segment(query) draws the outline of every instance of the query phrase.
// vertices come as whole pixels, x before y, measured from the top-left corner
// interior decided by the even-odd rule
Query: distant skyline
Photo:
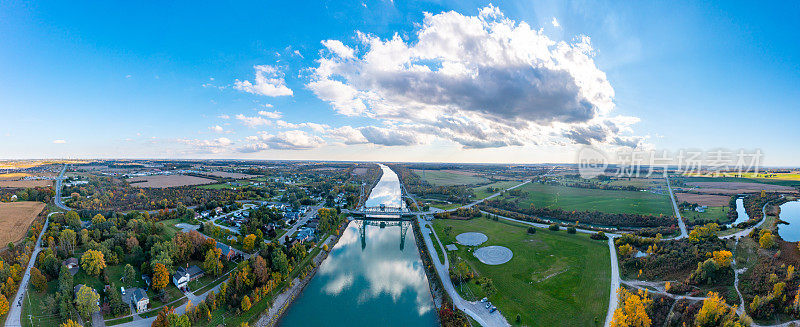
[[[671,2],[667,3],[556,1],[460,1],[406,2],[384,0],[356,2],[324,1],[305,3],[286,1],[214,4],[187,2],[153,3],[75,3],[7,1],[0,3],[0,159],[55,158],[160,158],[293,160],[554,163],[574,163],[578,149],[589,144],[610,151],[628,148],[670,150],[760,149],[767,166],[800,166],[798,123],[800,119],[800,3]]]

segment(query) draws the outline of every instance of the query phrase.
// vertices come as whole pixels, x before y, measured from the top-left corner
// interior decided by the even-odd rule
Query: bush
[[[556,231],[560,230],[560,228],[558,224],[554,223],[553,223],[547,228],[552,231]]]
[[[590,237],[591,239],[600,240],[607,240],[608,238],[603,231],[598,231],[598,232],[591,235]]]
[[[536,233],[536,229],[533,227],[528,227],[527,232],[529,234],[534,234]]]
[[[573,226],[569,226],[567,229],[567,233],[572,234],[576,234],[576,228]]]

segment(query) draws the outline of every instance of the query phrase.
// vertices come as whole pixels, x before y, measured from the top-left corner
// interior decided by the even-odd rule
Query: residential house
[[[127,290],[123,287],[121,287],[122,301],[131,305],[132,305],[136,308],[137,312],[142,312],[147,310],[149,305],[149,298],[147,294],[144,289],[138,288],[132,288]]]
[[[196,265],[193,265],[187,268],[181,267],[177,269],[173,276],[173,282],[179,289],[183,289],[187,287],[189,282],[198,279],[204,275],[204,271]]]
[[[79,270],[79,266],[78,259],[73,257],[74,258],[69,258],[63,261],[61,265],[66,266],[69,272],[72,276],[76,275]]]
[[[234,250],[229,246],[226,244],[219,242],[216,243],[216,248],[220,249],[221,251],[221,256],[227,260],[230,260],[235,254]]]

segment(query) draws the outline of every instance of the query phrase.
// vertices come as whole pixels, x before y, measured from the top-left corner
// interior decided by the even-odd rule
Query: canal
[[[303,326],[433,326],[438,324],[426,276],[417,249],[411,223],[353,220],[348,225],[341,237],[310,282],[288,310],[279,325],[284,327]],[[372,206],[384,205],[395,207],[403,205],[398,176],[386,166],[380,164],[383,175],[371,193],[365,205]]]

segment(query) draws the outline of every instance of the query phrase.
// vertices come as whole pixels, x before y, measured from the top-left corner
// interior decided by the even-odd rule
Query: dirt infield
[[[677,199],[676,200],[680,203],[682,202],[695,203],[699,205],[712,207],[725,206],[729,205],[730,198],[729,196],[715,195],[702,194],[686,193],[677,193],[676,191],[675,195]]]
[[[45,187],[53,185],[51,180],[31,180],[11,181],[5,180],[7,181],[0,181],[0,187],[13,188],[24,188],[41,187]]]
[[[197,185],[215,183],[216,181],[212,179],[183,175],[156,175],[152,176],[135,177],[127,180],[132,186],[146,188],[144,187],[155,188],[162,188],[182,186]]]
[[[243,179],[259,177],[260,176],[239,173],[235,173],[218,171],[214,171],[212,172],[202,172],[202,174],[211,176],[224,178]]]
[[[27,232],[29,227],[33,221],[45,207],[44,202],[24,201],[20,202],[0,203],[0,244],[6,244],[20,240]]]
[[[760,192],[761,190],[765,190],[769,192],[796,192],[793,187],[778,185],[758,183],[736,182],[690,182],[685,184],[695,188],[696,191],[711,193],[732,194],[745,193]]]

